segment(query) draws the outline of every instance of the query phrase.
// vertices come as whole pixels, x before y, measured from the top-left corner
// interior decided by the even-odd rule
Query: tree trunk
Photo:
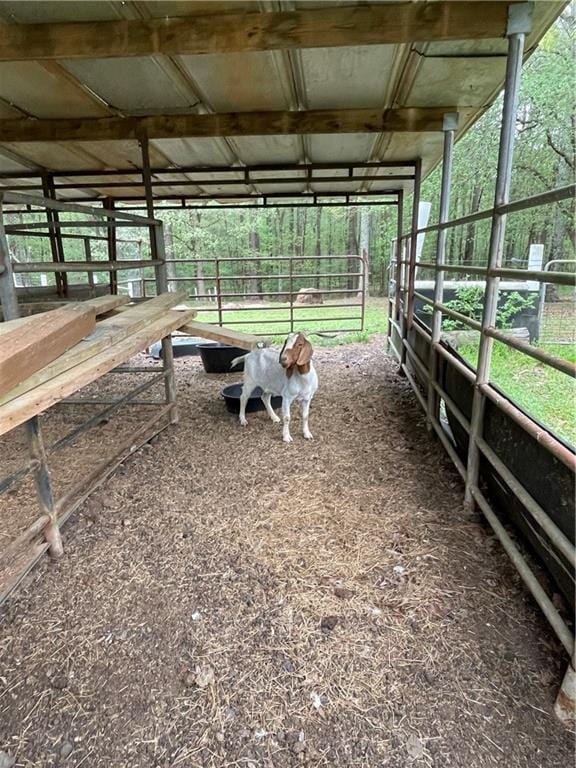
[[[166,254],[166,263],[167,283],[168,291],[178,291],[178,282],[173,280],[176,276],[176,264],[173,260],[175,259],[174,242],[171,222],[166,221],[164,227],[165,248]]]
[[[350,207],[348,210],[348,247],[347,249],[348,255],[357,255],[359,251],[357,228],[358,209],[354,207]],[[347,289],[352,292],[356,290],[355,277],[347,277]],[[354,272],[356,267],[356,261],[348,259],[347,262],[347,271],[350,273]]]
[[[361,298],[363,288],[365,300],[369,294],[370,263],[369,258],[370,232],[370,213],[368,208],[364,207],[360,209],[360,230],[359,255],[362,256],[364,276],[359,278],[359,298]],[[354,263],[359,267],[359,261]]]
[[[469,265],[473,263],[475,247],[475,222],[470,222],[466,228],[466,238],[463,256],[463,264]],[[476,213],[480,208],[480,204],[483,192],[483,187],[479,184],[475,184],[473,188],[471,208],[470,213]]]
[[[249,288],[248,292],[255,298],[258,298],[262,291],[262,280],[260,276],[260,262],[256,260],[251,262],[252,277],[249,278]],[[249,236],[249,243],[251,254],[258,257],[260,254],[260,238],[254,221],[252,221]]]
[[[315,252],[318,257],[322,255],[321,234],[322,207],[316,207],[316,239]],[[316,275],[321,274],[323,261],[317,258],[315,265],[315,269]],[[320,289],[320,277],[315,277],[315,285],[316,289]]]

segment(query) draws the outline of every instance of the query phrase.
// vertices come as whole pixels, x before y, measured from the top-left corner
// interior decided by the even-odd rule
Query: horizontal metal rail
[[[3,192],[0,188],[0,201],[10,204],[19,204],[64,212],[79,213],[103,219],[117,219],[123,222],[125,220],[141,226],[154,226],[162,223],[158,219],[140,216],[128,213],[120,208],[95,208],[49,198],[30,195],[18,192]],[[96,226],[97,222],[89,222],[88,226]]]
[[[98,241],[108,242],[108,237],[103,235],[96,235],[87,233],[83,234],[64,232],[60,232],[59,237],[63,239],[68,239]],[[7,233],[12,236],[20,235],[26,237],[44,237],[48,238],[52,236],[50,232],[41,232],[29,230],[25,230],[15,229],[20,225],[7,225],[6,229],[10,227]],[[116,237],[116,242],[138,245],[142,244],[144,240],[137,238],[124,238]]]
[[[415,297],[421,300],[422,302],[439,310],[444,314],[451,318],[459,321],[476,331],[481,331],[481,323],[448,307],[442,303],[436,303],[432,299],[417,291],[412,292]]]
[[[575,564],[576,550],[574,546],[560,529],[518,480],[483,438],[477,437],[477,443],[481,451],[502,479],[527,510],[530,515],[540,526],[551,541],[573,566]],[[447,406],[468,435],[470,431],[470,422],[464,415],[461,410],[436,381],[432,385],[444,400]]]
[[[513,541],[496,515],[482,492],[477,486],[472,486],[472,495],[484,514],[494,532],[518,571],[522,579],[548,620],[558,638],[568,653],[572,655],[574,648],[574,636],[565,623]]]
[[[262,325],[269,324],[280,325],[284,323],[291,323],[289,318],[284,319],[270,320],[250,320],[226,321],[226,326],[237,325]],[[321,322],[352,321],[361,321],[361,316],[344,316],[346,317],[315,318],[299,318],[299,323],[312,322],[316,323]],[[351,332],[357,332],[361,328],[351,329]],[[340,330],[337,332],[345,332]]]
[[[573,568],[576,564],[575,559],[576,550],[574,546],[531,495],[526,490],[482,437],[478,437],[477,442],[479,449],[494,468],[498,474],[506,483],[510,489],[527,510],[533,519],[537,522],[553,544],[566,558]]]
[[[163,261],[156,259],[144,260],[107,261],[49,262],[16,262],[12,264],[14,273],[39,273],[62,272],[106,272],[139,269],[143,269],[162,265]]]
[[[574,197],[576,190],[576,184],[571,184],[566,186],[511,202],[507,204],[486,209],[454,219],[415,230],[415,234],[422,234],[455,227],[490,218],[495,214],[503,215],[547,204],[563,201]],[[410,238],[413,233],[409,232],[401,236],[402,240]]]
[[[162,168],[154,168],[154,174],[159,175],[203,174],[208,175],[222,174],[226,175],[235,174],[243,179],[248,174],[257,172],[270,174],[280,172],[290,172],[303,171],[310,175],[317,171],[325,171],[329,170],[349,172],[354,169],[381,170],[399,168],[415,168],[415,160],[387,160],[385,161],[332,162],[251,164],[239,166],[222,165],[208,166],[200,168],[194,165]],[[68,171],[55,170],[51,172],[53,179],[86,177],[85,184],[89,187],[91,178],[123,176],[133,177],[135,183],[141,184],[141,174],[132,167],[123,169],[76,169]],[[27,171],[3,171],[0,175],[0,179],[32,179],[42,177],[42,172],[35,170]],[[347,176],[340,175],[341,179],[346,180]]]
[[[508,533],[493,511],[488,501],[477,486],[473,486],[472,491],[475,500],[482,510],[490,525],[517,569],[521,577],[550,623],[560,641],[570,654],[574,648],[574,636],[547,595]],[[478,443],[480,450],[489,449],[484,454],[512,490],[521,494],[518,498],[523,502],[531,515],[541,526],[552,542],[557,544],[564,555],[572,562],[574,558],[574,546],[518,482],[507,468],[481,438]],[[442,426],[436,419],[432,418],[432,425],[460,475],[465,479],[467,475],[466,469]],[[423,411],[428,412],[426,401],[407,366],[401,365]],[[469,423],[459,411],[463,426]],[[448,407],[459,410],[452,401]]]
[[[138,220],[134,221],[130,220],[112,221],[105,220],[101,221],[82,220],[78,221],[68,220],[63,220],[53,221],[50,222],[42,221],[20,222],[14,225],[5,225],[5,230],[7,235],[14,234],[16,230],[20,234],[24,234],[29,230],[35,230],[47,228],[58,230],[66,228],[95,228],[102,229],[106,228],[113,229],[128,227],[144,228],[150,226],[142,223]],[[49,233],[42,233],[48,237]]]
[[[486,335],[516,350],[550,366],[576,379],[576,365],[568,361],[551,354],[542,349],[535,347],[528,343],[513,337],[506,333],[488,326],[485,330]]]
[[[540,425],[515,405],[504,395],[497,390],[490,384],[480,384],[479,387],[483,394],[489,399],[502,411],[511,417],[515,422],[521,426],[539,443],[546,447],[552,454],[574,472],[576,469],[576,457],[573,451],[555,437],[544,427]]]
[[[220,275],[218,279],[222,281],[264,280],[293,279],[312,279],[329,278],[336,279],[352,277],[362,277],[363,272],[348,272],[344,273],[341,272],[337,273],[307,273],[281,274],[275,274],[268,276],[264,276],[260,274],[234,275],[232,276]],[[188,281],[195,279],[186,277],[170,277],[168,282],[177,282]],[[207,279],[217,279],[214,277]],[[321,288],[318,292],[322,293]]]
[[[231,178],[223,179],[199,178],[201,177],[170,180],[151,178],[151,184],[152,188],[171,187],[217,187],[268,184],[280,185],[289,184],[299,184],[305,187],[310,183],[369,182],[408,181],[413,180],[413,175],[405,174],[380,175],[376,174],[337,176],[308,176],[305,171],[299,171],[297,176],[267,177]],[[139,185],[140,181],[127,180],[125,181],[92,181],[87,184],[91,189],[130,189]],[[31,185],[9,184],[2,187],[11,191],[39,190],[43,189],[42,184]],[[78,183],[56,183],[53,188],[60,190],[78,189]]]
[[[282,261],[294,262],[305,261],[338,261],[336,260],[346,261],[355,260],[363,263],[362,257],[356,254],[344,254],[342,255],[284,256],[267,256],[255,255],[247,257],[226,257],[218,258],[219,264],[228,263],[244,263],[271,262],[276,263]],[[179,264],[194,263],[204,263],[214,265],[216,261],[214,257],[210,258],[166,259],[166,263],[175,263]]]
[[[469,265],[448,265],[444,264],[440,266],[432,263],[420,261],[416,263],[416,267],[429,269],[438,272],[451,272],[461,274],[475,274],[484,277],[496,276],[501,277],[516,278],[519,282],[534,281],[572,286],[576,285],[576,272],[558,272],[503,268],[490,270],[486,267],[477,267]]]

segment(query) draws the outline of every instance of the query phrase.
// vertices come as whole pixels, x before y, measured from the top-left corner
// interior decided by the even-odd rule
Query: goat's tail
[[[230,366],[231,369],[235,367],[245,360],[248,355],[247,354],[243,355],[242,355],[235,358],[231,361]]]

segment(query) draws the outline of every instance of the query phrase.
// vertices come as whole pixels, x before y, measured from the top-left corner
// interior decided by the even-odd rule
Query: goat
[[[261,398],[268,414],[273,422],[278,423],[280,419],[271,407],[271,399],[273,395],[282,396],[283,442],[292,442],[289,426],[290,422],[290,410],[292,402],[300,400],[303,425],[303,437],[311,440],[313,436],[309,429],[308,422],[310,403],[318,387],[318,377],[311,360],[313,353],[312,345],[302,333],[290,333],[287,338],[279,354],[277,349],[269,348],[256,349],[245,355],[235,358],[231,364],[231,369],[244,360],[244,377],[242,393],[240,400],[240,411],[239,420],[242,427],[247,425],[245,411],[248,399],[255,388],[259,386],[262,390]]]

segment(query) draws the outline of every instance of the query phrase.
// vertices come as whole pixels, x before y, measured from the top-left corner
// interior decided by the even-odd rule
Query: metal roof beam
[[[442,40],[461,40],[505,37],[507,28],[509,2],[477,0],[473,2],[389,3],[356,7],[331,7],[270,13],[226,14],[146,20],[43,24],[25,24],[5,25],[0,36],[0,61],[115,58],[135,56],[201,54],[380,44],[396,44]]]

